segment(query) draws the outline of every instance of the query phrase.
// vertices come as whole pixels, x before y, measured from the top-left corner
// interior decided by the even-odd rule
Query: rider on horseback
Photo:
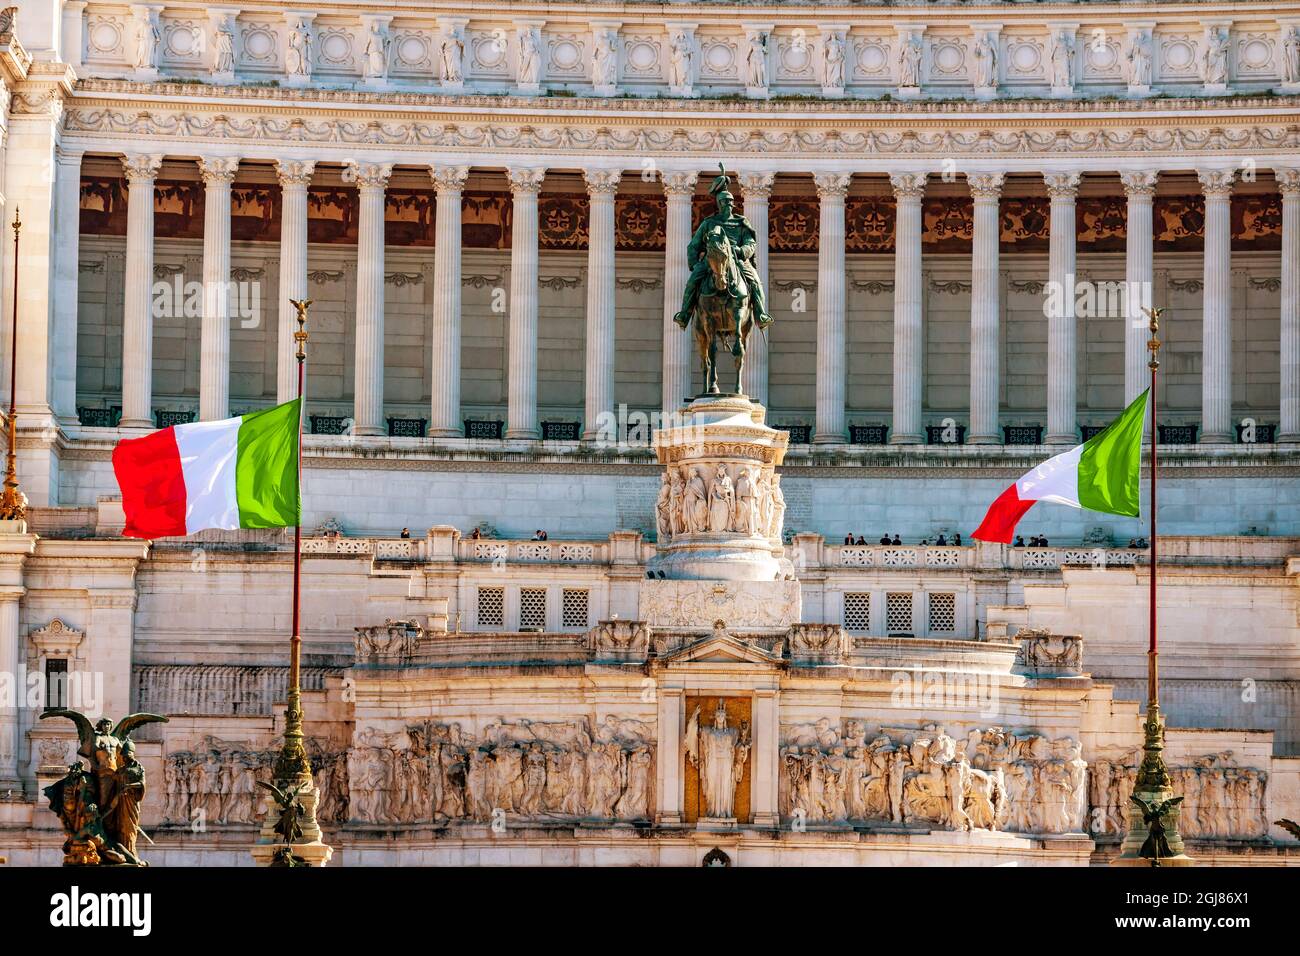
[[[714,180],[709,191],[716,199],[718,212],[705,218],[695,232],[687,248],[687,261],[692,264],[692,269],[684,290],[682,308],[673,318],[679,326],[686,329],[696,308],[701,284],[711,271],[705,256],[706,238],[713,228],[719,228],[728,238],[736,254],[735,265],[743,277],[749,293],[757,326],[763,330],[773,321],[766,309],[765,293],[754,264],[757,239],[754,228],[744,216],[735,213],[733,207],[734,199],[729,189],[729,176],[720,162],[720,174]]]

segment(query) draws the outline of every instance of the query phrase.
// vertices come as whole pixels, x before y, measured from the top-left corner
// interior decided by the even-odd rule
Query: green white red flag
[[[1086,442],[1050,459],[1023,475],[994,501],[973,537],[986,541],[1011,544],[1018,521],[1037,501],[1048,501],[1110,514],[1136,516],[1140,514],[1139,503],[1141,452],[1148,390],[1139,396],[1104,430]]]

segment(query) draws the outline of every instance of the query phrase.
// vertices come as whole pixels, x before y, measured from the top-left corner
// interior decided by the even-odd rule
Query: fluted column
[[[0,669],[14,682],[11,691],[0,700],[0,787],[7,789],[19,789],[21,778],[18,765],[19,737],[19,710],[16,705],[26,692],[26,684],[18,682],[20,628],[19,613],[19,601],[25,590],[22,586],[0,586]]]
[[[343,173],[344,182],[357,183],[359,191],[354,397],[354,435],[385,435],[383,416],[384,383],[384,213],[385,191],[392,169],[392,163],[362,163],[353,161],[346,166]]]
[[[1047,444],[1074,445],[1078,443],[1077,424],[1077,338],[1074,293],[1076,269],[1076,197],[1081,175],[1077,172],[1047,172],[1044,177],[1050,201],[1049,274],[1050,303],[1047,375]]]
[[[588,263],[586,282],[586,349],[584,441],[594,440],[601,432],[602,421],[613,413],[615,354],[615,196],[622,171],[607,169],[588,169],[583,171],[589,194]]]
[[[235,157],[200,158],[199,167],[205,186],[203,263],[203,313],[201,323],[200,380],[200,421],[210,421],[227,418],[229,413],[230,347],[229,289],[231,249],[231,187],[239,162]]]
[[[756,236],[755,267],[767,296],[767,307],[770,314],[772,308],[768,270],[769,232],[769,201],[776,174],[769,172],[741,172],[737,178],[742,189],[744,214],[754,228]],[[768,405],[768,338],[765,332],[755,330],[748,340],[743,377],[742,390],[753,400],[764,406]]]
[[[673,414],[691,392],[691,361],[693,340],[690,332],[682,330],[674,321],[675,314],[680,310],[684,289],[691,267],[687,260],[687,249],[692,233],[692,199],[696,190],[698,171],[665,171],[661,176],[666,197],[665,250],[663,318],[663,359],[662,410],[665,415]]]
[[[154,182],[164,157],[160,155],[127,155],[122,161],[128,185],[127,229],[124,286],[122,395],[122,426],[153,428],[154,424],[152,413],[152,340],[153,336],[152,303],[154,236]]]
[[[1126,287],[1125,304],[1126,312],[1124,394],[1125,407],[1149,385],[1148,355],[1149,321],[1141,309],[1152,306],[1153,271],[1153,200],[1158,179],[1158,170],[1134,170],[1121,172],[1120,177],[1127,196],[1126,237]],[[1149,435],[1151,424],[1148,416],[1145,429]]]
[[[1234,177],[1233,169],[1198,169],[1197,173],[1205,196],[1202,373],[1202,419],[1200,441],[1209,443],[1233,441],[1232,417],[1231,241],[1231,194]]]
[[[506,439],[535,439],[539,437],[537,401],[538,271],[538,195],[546,170],[537,168],[509,168],[507,173],[513,196],[508,353],[508,406]]]
[[[915,444],[924,442],[922,427],[923,297],[922,274],[922,206],[927,173],[893,173],[890,178],[896,200],[893,372],[893,403],[891,444]]]
[[[851,173],[818,173],[814,178],[820,201],[820,210],[817,303],[817,353],[816,388],[817,404],[814,443],[843,443],[846,437],[845,416],[846,395],[845,260],[845,199],[851,180]]]
[[[296,311],[289,301],[306,299],[308,288],[308,216],[307,209],[308,191],[314,169],[314,160],[277,160],[277,170],[281,191],[281,221],[277,351],[277,402],[284,403],[297,398],[297,380],[296,345],[293,337],[297,327]]]
[[[1001,444],[1002,438],[999,423],[1000,367],[999,330],[1000,297],[999,280],[999,248],[1000,232],[999,199],[1004,180],[1002,171],[967,174],[974,202],[973,220],[971,316],[970,409],[970,431],[966,442],[972,444]]]
[[[469,166],[434,166],[429,169],[437,191],[433,286],[431,416],[428,434],[433,437],[456,437],[462,434],[460,415],[462,190],[468,176]]]
[[[1275,179],[1282,194],[1283,214],[1281,264],[1280,366],[1280,409],[1279,442],[1300,443],[1300,168],[1274,168]]]
[[[59,146],[56,150],[54,213],[55,245],[53,312],[54,333],[52,339],[53,382],[51,401],[54,412],[61,422],[74,425],[77,421],[76,393],[78,334],[79,242],[81,169],[83,152]]]

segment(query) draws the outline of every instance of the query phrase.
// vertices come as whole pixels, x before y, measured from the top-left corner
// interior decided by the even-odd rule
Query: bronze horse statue
[[[750,293],[737,265],[736,254],[731,241],[722,228],[715,226],[706,235],[705,258],[709,272],[701,289],[693,321],[694,339],[703,363],[705,393],[720,394],[716,364],[718,340],[731,351],[736,367],[736,393],[741,394],[741,383],[747,340],[755,324]]]

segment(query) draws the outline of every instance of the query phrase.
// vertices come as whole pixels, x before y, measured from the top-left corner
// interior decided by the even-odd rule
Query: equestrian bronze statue
[[[685,330],[694,318],[693,335],[703,363],[705,394],[720,394],[716,364],[718,342],[730,350],[735,362],[737,375],[736,394],[741,393],[741,380],[748,336],[755,326],[765,330],[773,321],[766,307],[765,293],[755,265],[757,235],[748,220],[734,211],[734,198],[729,189],[730,177],[720,163],[720,174],[714,180],[709,191],[717,203],[717,212],[705,218],[695,232],[686,250],[691,272],[684,290],[682,307],[673,319]]]

